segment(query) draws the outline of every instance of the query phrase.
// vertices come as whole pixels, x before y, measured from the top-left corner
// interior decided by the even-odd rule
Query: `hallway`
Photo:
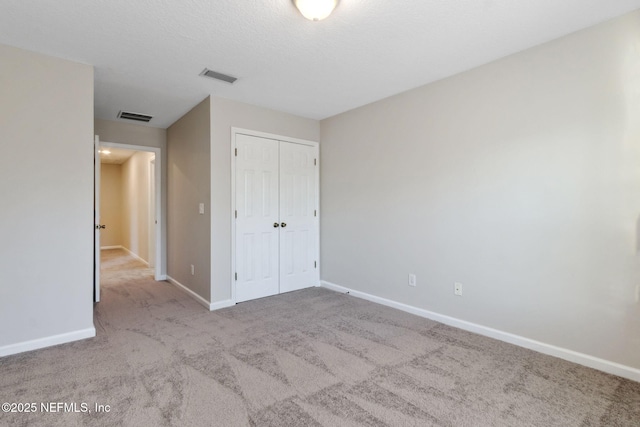
[[[116,249],[105,249],[101,250],[101,284],[105,287],[111,287],[119,285],[126,285],[127,279],[134,281],[144,279],[153,280],[153,269],[131,255],[124,249],[118,248]]]

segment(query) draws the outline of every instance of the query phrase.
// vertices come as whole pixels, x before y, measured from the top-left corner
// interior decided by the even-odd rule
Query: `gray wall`
[[[210,118],[210,99],[207,98],[167,129],[168,165],[168,196],[169,200],[168,211],[168,275],[206,300],[211,302],[211,244],[211,211],[210,207],[211,183],[211,174],[210,151],[211,147]],[[204,203],[206,208],[204,216],[199,214],[199,203]],[[195,265],[195,275],[191,275],[190,265]]]
[[[167,130],[148,126],[120,121],[112,121],[99,119],[95,119],[94,123],[95,129],[95,133],[100,136],[101,141],[160,148],[164,151],[166,148]]]
[[[235,127],[292,137],[313,141],[319,141],[320,125],[318,121],[217,97],[211,97],[211,190],[212,212],[211,236],[212,242],[211,260],[212,270],[212,302],[231,299],[231,128]]]
[[[428,310],[634,367],[640,369],[640,307],[634,295],[640,282],[637,243],[640,204],[640,11],[444,80],[321,121],[322,280]],[[464,297],[454,296],[453,285],[457,281],[464,285]],[[407,286],[407,274],[417,273],[417,288]]]
[[[99,136],[101,141],[123,144],[161,148],[161,176],[162,191],[161,212],[163,220],[161,235],[162,239],[161,248],[162,263],[163,267],[161,273],[163,275],[167,273],[167,217],[168,195],[167,190],[168,186],[167,151],[167,130],[158,128],[116,121],[112,121],[97,119],[95,121],[95,133]]]
[[[0,45],[0,171],[0,275],[0,355],[19,349],[32,348],[94,335],[93,321],[93,67]]]

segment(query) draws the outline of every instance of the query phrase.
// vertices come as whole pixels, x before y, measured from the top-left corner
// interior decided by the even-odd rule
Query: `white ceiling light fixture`
[[[314,21],[319,21],[328,17],[338,4],[339,0],[292,0],[295,5],[303,16],[308,19]]]

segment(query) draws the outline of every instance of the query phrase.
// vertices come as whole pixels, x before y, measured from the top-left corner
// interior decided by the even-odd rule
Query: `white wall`
[[[210,196],[211,175],[210,152],[210,99],[206,98],[167,129],[168,165],[168,275],[207,301],[210,301],[211,281],[210,270],[211,238],[210,225],[211,221]],[[203,215],[199,214],[199,203],[204,203],[206,209]],[[191,276],[190,265],[195,265],[195,274]]]
[[[320,125],[318,121],[247,104],[211,96],[211,103],[211,221],[211,302],[219,302],[231,299],[231,131],[231,127],[236,127],[313,141],[319,141]]]
[[[640,214],[640,11],[476,69],[321,121],[321,220],[322,278],[328,282],[640,369],[640,307],[635,298],[636,286],[640,284],[638,250]],[[454,296],[453,285],[457,281],[464,285],[464,297]],[[417,273],[417,288],[407,286],[407,274]]]
[[[167,130],[158,128],[136,124],[114,121],[95,119],[95,133],[99,136],[101,141],[131,145],[135,145],[159,148],[161,149],[161,162],[162,174],[161,214],[164,219],[162,223],[161,238],[162,275],[166,275],[167,263],[167,199],[168,177],[166,156],[167,148]]]
[[[101,231],[100,241],[101,247],[110,246],[123,246],[122,227],[122,212],[123,208],[122,191],[122,166],[119,164],[112,164],[102,163],[101,168],[100,191],[100,223],[107,227]]]
[[[140,151],[136,153],[121,165],[121,170],[122,224],[122,245],[144,260],[149,262],[149,232],[150,226],[149,222],[150,180],[150,160],[154,157],[154,153]]]
[[[93,284],[92,280],[93,250],[93,67],[0,45],[0,162],[0,242],[0,352],[0,356],[21,351],[95,335],[93,324]]]

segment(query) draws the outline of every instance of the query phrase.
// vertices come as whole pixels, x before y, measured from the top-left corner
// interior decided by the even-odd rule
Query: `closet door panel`
[[[259,298],[279,293],[279,226],[274,228],[274,224],[279,224],[279,155],[279,141],[238,134],[236,138],[237,157],[236,162],[236,208],[237,212],[236,227],[236,302]]]
[[[317,241],[318,237],[316,163],[318,151],[316,147],[286,142],[280,142],[280,218],[281,224],[280,237],[280,292],[286,292],[314,286],[318,284],[317,263]]]

